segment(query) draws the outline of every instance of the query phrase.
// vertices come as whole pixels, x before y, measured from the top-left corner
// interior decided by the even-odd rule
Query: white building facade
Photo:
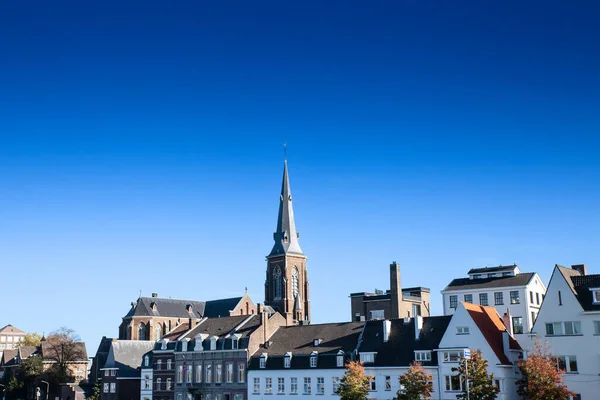
[[[445,315],[452,315],[457,309],[459,302],[465,302],[485,306],[494,307],[500,316],[506,316],[510,331],[520,343],[527,343],[529,334],[537,317],[546,292],[546,287],[537,273],[522,273],[516,265],[471,269],[468,273],[468,278],[456,278],[441,292],[443,297],[443,309]]]
[[[143,356],[142,360],[141,371],[140,396],[140,400],[152,400],[153,380],[153,355],[152,351]]]
[[[547,345],[558,366],[556,367],[565,371],[563,377],[568,389],[577,394],[576,398],[587,400],[598,399],[600,388],[600,274],[588,275],[586,265],[575,265],[569,268],[556,265],[549,284],[546,297],[533,330],[534,337],[540,340],[542,345]]]

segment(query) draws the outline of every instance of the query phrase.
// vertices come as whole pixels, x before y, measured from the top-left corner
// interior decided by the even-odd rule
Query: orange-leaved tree
[[[341,400],[366,400],[369,389],[369,383],[372,378],[373,377],[365,375],[363,363],[357,361],[353,361],[346,364],[346,370],[344,375],[340,382],[339,387],[337,392],[340,396]]]
[[[398,400],[419,400],[423,398],[429,398],[433,389],[433,379],[432,375],[425,371],[421,363],[414,361],[411,364],[407,373],[401,375],[399,379],[402,389],[396,393]]]

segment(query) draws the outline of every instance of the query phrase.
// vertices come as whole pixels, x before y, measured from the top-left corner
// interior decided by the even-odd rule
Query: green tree
[[[100,400],[101,394],[101,386],[100,382],[98,382],[94,385],[93,392],[87,399],[88,400]]]
[[[492,400],[496,399],[497,395],[500,391],[494,382],[494,375],[487,372],[488,362],[482,356],[481,352],[476,351],[472,351],[470,360],[461,357],[459,367],[453,369],[454,372],[458,372],[461,377],[465,377],[468,369],[468,382],[464,385],[462,393],[456,396],[459,399],[467,400],[467,384],[469,391],[469,400]]]
[[[568,390],[564,383],[563,378],[564,371],[557,368],[556,359],[553,358],[548,349],[544,347],[537,338],[534,343],[533,350],[528,356],[526,360],[520,361],[519,366],[522,377],[517,383],[517,391],[518,395],[527,400],[545,400],[566,399],[575,394]]]
[[[36,332],[34,333],[30,333],[26,334],[23,338],[17,345],[17,347],[28,346],[33,346],[37,347],[40,346],[42,335]]]
[[[423,398],[429,398],[433,389],[433,383],[432,385],[433,376],[425,371],[421,363],[414,361],[410,366],[408,372],[400,376],[399,380],[401,385],[404,389],[397,392],[397,396],[398,400],[419,400]]]
[[[374,377],[365,375],[363,363],[357,361],[353,361],[346,364],[346,370],[344,375],[340,381],[340,384],[337,392],[340,396],[341,400],[366,400],[369,389],[369,382]]]

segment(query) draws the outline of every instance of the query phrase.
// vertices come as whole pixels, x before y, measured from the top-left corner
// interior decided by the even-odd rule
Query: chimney
[[[584,264],[578,264],[576,265],[572,265],[571,267],[572,269],[577,271],[581,273],[580,274],[584,276],[587,275],[587,266]]]
[[[418,340],[420,336],[421,331],[423,326],[423,317],[419,315],[418,315],[414,317],[415,335],[415,340]]]
[[[151,296],[153,297],[151,298],[157,298],[158,297],[158,293],[153,292]]]
[[[394,261],[390,266],[390,288],[391,310],[391,319],[400,318],[400,309],[402,301],[402,292],[401,281],[400,266]]]
[[[266,347],[268,340],[268,316],[263,304],[258,302],[257,307],[257,311],[259,318],[260,323],[262,327],[263,333],[263,343]]]
[[[511,358],[509,340],[509,332],[505,331],[503,332],[502,333],[502,339],[503,351],[506,357],[512,362]]]
[[[384,343],[389,341],[389,339],[391,332],[391,321],[389,320],[383,320],[383,341]]]
[[[513,331],[510,314],[508,307],[502,318],[503,320],[503,322],[507,330],[511,335]]]

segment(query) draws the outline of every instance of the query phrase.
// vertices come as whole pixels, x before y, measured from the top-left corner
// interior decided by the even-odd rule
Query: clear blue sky
[[[441,289],[453,278],[463,276],[469,268],[516,262],[524,271],[538,271],[546,282],[554,264],[588,263],[592,272],[599,273],[600,179],[600,4],[596,1],[479,2],[472,1],[134,2],[44,2],[6,1],[0,7],[0,261],[2,289],[0,325],[10,323],[25,330],[47,332],[65,325],[79,332],[92,355],[102,335],[115,336],[122,317],[139,294],[204,300],[242,294],[246,285],[253,300],[262,302],[266,255],[272,247],[282,170],[282,143],[286,141],[301,246],[308,256],[314,322],[337,321],[350,318],[348,293],[388,287],[388,264],[395,259],[401,264],[403,284],[431,287],[434,313],[441,313]]]

